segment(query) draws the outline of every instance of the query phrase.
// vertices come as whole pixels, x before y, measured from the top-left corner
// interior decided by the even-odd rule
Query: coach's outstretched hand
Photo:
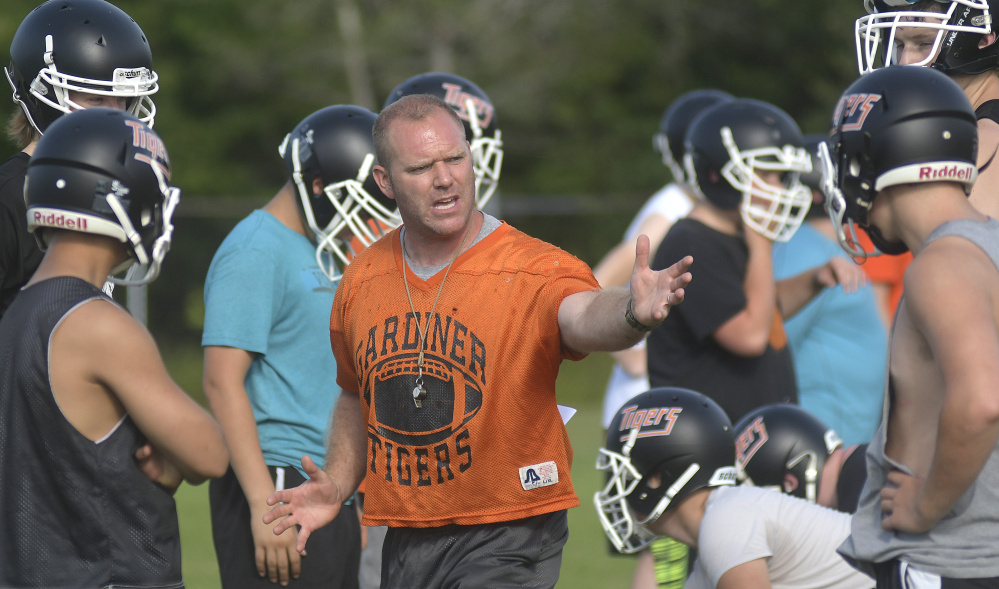
[[[300,526],[296,550],[304,555],[306,542],[312,532],[332,522],[336,517],[343,501],[338,487],[325,471],[318,468],[309,456],[302,456],[302,467],[310,479],[297,487],[276,492],[267,498],[267,504],[275,507],[262,516],[263,523],[269,524],[283,517],[285,518],[273,527],[274,534],[278,535],[295,525]]]
[[[670,308],[682,302],[685,294],[684,288],[691,280],[691,274],[688,270],[693,262],[692,256],[686,256],[668,268],[658,271],[652,270],[649,265],[650,251],[650,242],[647,236],[641,235],[637,237],[635,263],[630,282],[630,292],[633,299],[633,313],[639,322],[649,326],[657,326],[665,320]]]

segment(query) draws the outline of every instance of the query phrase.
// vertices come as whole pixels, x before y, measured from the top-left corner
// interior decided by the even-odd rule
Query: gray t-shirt
[[[684,589],[714,589],[724,573],[739,565],[758,559],[765,559],[773,589],[868,589],[874,587],[875,581],[851,567],[835,550],[849,532],[850,516],[777,491],[748,486],[716,487],[708,498],[699,533],[697,560]]]
[[[945,577],[962,578],[983,578],[999,576],[999,493],[999,447],[995,448],[976,480],[947,515],[929,533],[911,534],[883,530],[881,526],[880,490],[885,486],[888,473],[895,468],[912,475],[909,469],[884,455],[889,400],[886,394],[882,422],[867,450],[867,482],[862,492],[857,511],[853,519],[851,532],[838,550],[842,555],[859,567],[872,572],[871,563],[879,563],[898,558],[916,567]],[[946,223],[937,228],[927,240],[927,244],[946,235],[958,235],[966,238],[979,246],[999,269],[999,221],[990,218],[987,222],[960,220]]]

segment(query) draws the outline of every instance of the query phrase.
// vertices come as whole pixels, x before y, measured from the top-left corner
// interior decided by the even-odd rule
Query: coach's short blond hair
[[[381,166],[388,170],[394,151],[389,143],[389,129],[394,122],[400,119],[411,121],[420,121],[425,120],[434,113],[438,111],[445,111],[459,127],[463,136],[465,135],[464,125],[452,107],[442,99],[436,96],[428,94],[414,94],[405,96],[384,108],[378,116],[373,126],[372,135],[376,158]]]

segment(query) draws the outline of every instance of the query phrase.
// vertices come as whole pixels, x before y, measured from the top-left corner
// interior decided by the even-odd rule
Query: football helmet
[[[735,426],[736,465],[739,470],[739,477],[746,483],[761,487],[774,488],[814,503],[817,499],[821,474],[828,457],[834,450],[843,446],[843,442],[836,433],[811,413],[796,405],[782,403],[763,406],[744,416]]]
[[[170,166],[167,151],[159,136],[137,118],[125,112],[108,108],[94,108],[70,113],[54,121],[40,140],[27,168],[25,194],[29,229],[43,249],[47,246],[50,229],[66,229],[111,237],[125,243],[131,258],[112,271],[112,275],[130,270],[124,278],[110,277],[112,284],[131,286],[146,284],[157,278],[163,260],[170,247],[173,229],[172,218],[180,196],[180,189],[169,186]]]
[[[899,29],[928,30],[927,42],[932,38],[933,44],[925,60],[910,65],[931,66],[951,74],[978,74],[999,67],[999,43],[994,42],[987,47],[979,48],[981,37],[994,31],[994,17],[990,7],[994,0],[932,0],[932,5],[914,9],[910,7],[917,0],[865,0],[865,7],[869,14],[857,20],[855,26],[856,47],[859,72],[864,74],[878,68],[899,63],[898,50],[901,44],[897,38]],[[942,9],[934,12],[934,6]]]
[[[653,148],[661,154],[663,162],[670,170],[676,182],[685,185],[689,185],[683,166],[683,154],[685,134],[693,119],[705,109],[721,101],[731,100],[733,96],[721,90],[707,89],[701,89],[688,92],[675,99],[665,111],[660,121],[659,132],[653,136]]]
[[[13,90],[13,98],[21,107],[31,125],[41,134],[59,115],[84,108],[70,99],[70,91],[76,91],[97,95],[125,97],[127,111],[149,126],[153,125],[156,109],[150,96],[158,91],[158,78],[152,67],[152,55],[147,39],[137,23],[122,10],[103,0],[50,0],[37,7],[24,18],[13,37],[10,49],[10,63],[4,72]]]
[[[462,77],[448,73],[433,72],[416,75],[399,84],[389,95],[384,106],[388,106],[404,96],[414,94],[429,94],[439,97],[452,106],[465,126],[466,136],[471,148],[476,187],[476,202],[479,209],[483,209],[497,190],[503,158],[503,146],[492,101],[477,85]]]
[[[650,390],[631,399],[618,410],[609,427],[605,447],[599,450],[596,468],[609,474],[606,486],[594,496],[596,511],[609,539],[620,552],[635,553],[648,545],[655,536],[643,526],[656,521],[671,505],[679,502],[700,488],[736,484],[734,435],[731,423],[724,411],[708,397],[687,389],[664,387]]]
[[[770,104],[753,99],[737,98],[711,106],[693,121],[685,137],[684,167],[695,193],[721,209],[739,209],[742,219],[747,226],[773,240],[788,241],[800,225],[811,203],[809,191],[801,183],[799,174],[811,171],[811,160],[803,145],[803,137],[795,121],[782,110]],[[776,171],[781,173],[781,186],[768,185],[758,174],[762,171]]]
[[[355,254],[401,223],[395,203],[381,192],[370,171],[376,163],[372,138],[372,130],[376,116],[371,110],[351,105],[335,105],[318,110],[301,121],[278,147],[298,196],[296,200],[302,219],[313,234],[317,243],[316,258],[319,267],[330,280],[339,280],[338,264],[345,268]],[[313,193],[313,182],[318,176],[325,185],[319,195]]]
[[[878,193],[885,188],[900,184],[943,181],[960,182],[969,193],[977,177],[977,122],[973,108],[961,88],[945,74],[932,68],[894,66],[877,70],[861,77],[846,89],[834,110],[829,145],[820,145],[819,155],[823,170],[823,186],[827,211],[837,232],[838,241],[845,251],[858,259],[871,254],[860,247],[856,237],[856,225],[862,226],[881,253],[900,254],[908,250],[904,243],[887,241],[878,229],[868,223],[868,214]]]

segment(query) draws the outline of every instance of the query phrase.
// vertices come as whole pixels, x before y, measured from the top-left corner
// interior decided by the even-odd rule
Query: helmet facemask
[[[856,261],[861,264],[868,256],[879,255],[875,252],[868,252],[862,248],[858,239],[854,219],[847,217],[847,206],[845,197],[837,182],[838,174],[827,144],[823,142],[818,147],[818,160],[822,168],[822,190],[825,196],[825,205],[826,211],[832,223],[838,242],[842,249]],[[863,208],[865,220],[867,208]]]
[[[497,128],[493,137],[486,137],[483,132],[483,126],[480,122],[473,100],[469,98],[465,104],[465,111],[468,115],[468,121],[473,137],[470,143],[476,187],[476,204],[478,209],[482,210],[492,197],[498,187],[503,155],[503,147],[501,137],[501,131]]]
[[[786,242],[791,238],[803,221],[811,204],[811,191],[801,183],[799,173],[811,172],[811,158],[804,148],[786,145],[782,148],[769,147],[740,151],[729,127],[722,127],[721,139],[729,154],[729,160],[721,170],[722,175],[731,186],[742,193],[743,197],[740,212],[744,223],[754,230],[772,240]],[[783,184],[780,188],[767,183],[758,175],[757,171],[777,171],[782,173]]]
[[[611,542],[619,552],[627,554],[636,553],[647,547],[657,536],[645,528],[644,524],[657,519],[668,505],[670,498],[663,497],[664,504],[654,518],[650,517],[638,522],[633,516],[627,500],[640,484],[643,478],[631,462],[629,453],[634,446],[639,431],[636,427],[631,432],[620,454],[603,448],[599,449],[596,468],[601,471],[607,472],[609,479],[603,490],[595,494],[594,501],[598,517]]]
[[[865,0],[865,6],[870,14],[858,19],[855,24],[855,37],[859,72],[863,75],[881,67],[899,64],[896,39],[899,28],[926,29],[935,33],[933,45],[925,59],[908,65],[926,66],[935,65],[945,70],[952,70],[956,73],[980,73],[995,66],[995,59],[987,66],[981,66],[963,55],[958,58],[964,63],[953,65],[945,63],[945,53],[951,51],[945,45],[958,46],[975,40],[959,39],[964,33],[978,37],[992,32],[992,19],[988,0],[950,0],[949,5],[945,11],[925,11],[905,10],[876,12],[875,1]],[[884,4],[894,7],[906,6],[911,3],[904,0],[884,0]],[[967,47],[958,47],[960,53],[967,52]],[[966,72],[961,66],[971,67]]]
[[[33,97],[46,106],[59,112],[66,113],[87,108],[70,100],[70,92],[74,91],[93,95],[121,97],[126,99],[126,111],[152,128],[156,112],[155,104],[150,97],[158,91],[158,75],[146,67],[114,69],[112,80],[101,80],[76,76],[59,71],[55,59],[56,54],[52,34],[45,37],[45,50],[43,60],[46,65],[30,83],[27,89]],[[19,93],[11,71],[5,67],[5,74],[14,91],[14,99],[19,102],[33,127],[41,134],[45,123],[36,120],[32,113],[33,109],[27,107]]]
[[[140,230],[136,229],[122,203],[114,193],[107,194],[105,199],[121,225],[121,240],[128,245],[131,255],[129,260],[113,270],[108,280],[112,284],[126,286],[139,286],[151,283],[158,277],[162,263],[171,246],[173,229],[172,217],[180,199],[180,189],[169,185],[165,172],[156,161],[149,164],[156,176],[163,199],[162,204],[144,209],[140,212]],[[113,276],[127,270],[126,276],[120,278]],[[151,236],[144,239],[143,233]]]

